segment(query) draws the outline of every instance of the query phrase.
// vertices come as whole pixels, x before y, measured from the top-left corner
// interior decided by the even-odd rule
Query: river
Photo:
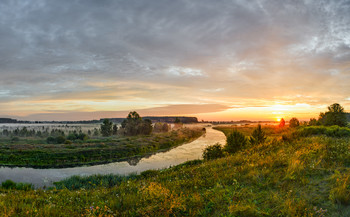
[[[134,173],[140,173],[140,172],[152,169],[161,169],[180,164],[190,160],[201,159],[204,148],[209,145],[212,145],[218,142],[221,144],[225,144],[226,137],[222,132],[215,130],[210,127],[206,127],[206,134],[205,134],[196,140],[169,150],[165,152],[160,152],[144,158],[112,163],[100,165],[57,169],[38,169],[18,167],[13,168],[5,167],[0,167],[0,183],[8,179],[17,182],[31,183],[36,187],[48,187],[53,185],[53,182],[59,181],[74,175],[86,176],[96,174],[115,174],[126,175]]]

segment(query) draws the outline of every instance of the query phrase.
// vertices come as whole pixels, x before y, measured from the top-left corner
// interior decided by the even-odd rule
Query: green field
[[[267,141],[263,144],[252,146],[248,146],[235,154],[211,161],[192,161],[168,169],[157,171],[146,171],[141,174],[127,177],[121,177],[112,175],[84,177],[75,177],[56,183],[57,189],[45,190],[10,190],[2,189],[0,195],[0,212],[9,216],[155,216],[350,216],[350,210],[350,137],[344,137],[330,136],[324,133],[312,136],[304,136],[293,132],[306,130],[301,127],[295,130],[284,129],[278,137],[274,128],[265,129],[268,135]]]
[[[203,135],[204,131],[201,129],[194,129],[185,128],[165,133],[155,133],[150,135],[130,136],[127,137],[118,135],[109,137],[97,137],[85,140],[77,140],[71,144],[47,144],[45,139],[31,138],[19,138],[15,142],[8,138],[1,138],[0,145],[0,166],[22,166],[38,168],[55,168],[72,167],[76,166],[100,164],[118,161],[125,160],[131,157],[142,156],[162,150],[166,150],[184,143],[189,142]]]

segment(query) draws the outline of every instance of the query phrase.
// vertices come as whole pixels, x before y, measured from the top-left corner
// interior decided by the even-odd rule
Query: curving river
[[[202,152],[205,147],[216,143],[225,144],[226,137],[222,132],[215,130],[210,127],[206,127],[206,134],[194,141],[177,147],[165,152],[160,152],[150,156],[139,159],[135,159],[131,160],[100,165],[58,169],[43,169],[23,168],[15,167],[17,168],[0,167],[0,183],[8,179],[18,182],[32,183],[36,187],[52,186],[54,181],[55,182],[71,176],[76,175],[86,176],[96,174],[116,174],[125,175],[133,173],[139,173],[151,169],[161,169],[177,165],[190,160],[193,160],[202,158]]]

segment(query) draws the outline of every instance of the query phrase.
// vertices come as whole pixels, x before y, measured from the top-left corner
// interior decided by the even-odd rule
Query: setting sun
[[[277,118],[278,123],[281,119],[282,118]]]

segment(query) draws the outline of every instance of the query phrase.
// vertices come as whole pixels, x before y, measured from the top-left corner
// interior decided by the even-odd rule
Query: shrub
[[[56,139],[54,137],[50,136],[51,137],[47,137],[46,142],[49,144],[55,144],[56,143]]]
[[[259,144],[263,144],[265,141],[267,137],[266,138],[265,133],[262,129],[261,125],[259,124],[257,128],[255,129],[254,130],[251,137],[250,138],[250,143],[253,145]]]
[[[247,141],[246,137],[242,133],[235,130],[227,136],[227,143],[225,147],[224,148],[225,151],[232,154],[233,153],[234,153],[241,149],[245,146],[246,146],[248,141]]]
[[[202,155],[205,160],[210,160],[220,158],[224,156],[222,147],[221,146],[219,143],[216,143],[216,144],[206,147]]]
[[[293,117],[289,122],[289,127],[293,127],[291,128],[298,127],[300,125],[299,120],[297,118]]]
[[[16,187],[16,183],[11,180],[7,180],[3,182],[2,181],[1,187],[4,189],[14,189]]]
[[[33,189],[33,185],[28,183],[16,183],[11,180],[7,180],[1,183],[1,188],[6,189],[24,190],[26,191],[29,190]]]
[[[60,136],[56,137],[56,142],[57,144],[61,144],[65,143],[66,140],[64,136]]]

